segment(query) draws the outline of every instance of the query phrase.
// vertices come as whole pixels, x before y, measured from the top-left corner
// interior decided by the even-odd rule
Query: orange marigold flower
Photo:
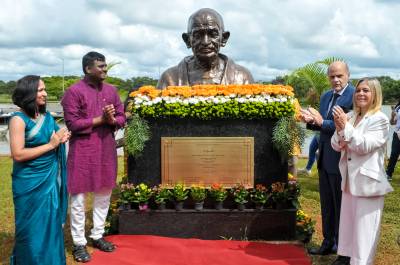
[[[300,114],[301,107],[297,99],[295,99],[293,103],[295,110],[295,112],[294,116],[296,120],[296,121],[300,121],[301,119],[301,112]]]

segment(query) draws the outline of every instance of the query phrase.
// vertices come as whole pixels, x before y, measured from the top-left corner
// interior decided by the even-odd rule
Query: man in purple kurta
[[[104,56],[96,52],[90,52],[83,57],[82,63],[85,75],[84,79],[72,85],[66,92],[61,103],[64,110],[64,117],[67,127],[72,133],[70,141],[67,165],[68,175],[68,190],[71,195],[70,203],[71,231],[73,242],[73,255],[76,261],[85,262],[90,261],[90,256],[86,249],[87,241],[85,237],[85,193],[94,192],[93,219],[93,226],[90,237],[93,241],[93,246],[103,251],[110,252],[114,250],[115,246],[103,238],[105,221],[109,206],[112,188],[114,187],[117,174],[117,156],[114,135],[115,130],[123,126],[125,122],[124,108],[115,87],[103,82],[107,75],[107,67]]]

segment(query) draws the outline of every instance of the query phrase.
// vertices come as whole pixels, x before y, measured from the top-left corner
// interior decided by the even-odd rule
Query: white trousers
[[[379,239],[381,219],[384,205],[384,196],[370,197],[357,197],[343,191],[342,196],[339,233],[338,255],[347,256],[351,257],[351,265],[373,265],[376,250]]]
[[[71,195],[70,200],[70,212],[71,232],[74,245],[86,245],[87,241],[85,237],[85,197],[86,193],[77,194]],[[105,222],[108,212],[112,190],[104,190],[106,191],[98,192],[94,193],[93,208],[93,228],[91,229],[91,233],[89,237],[96,240],[102,237],[104,232]]]

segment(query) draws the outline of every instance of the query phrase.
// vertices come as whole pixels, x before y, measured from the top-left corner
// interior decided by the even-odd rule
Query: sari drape
[[[48,152],[32,160],[21,162],[14,161],[13,165],[12,180],[12,187],[15,212],[15,245],[10,261],[10,265],[61,265],[65,264],[65,259],[63,225],[65,222],[67,211],[66,168],[65,147],[62,143],[57,149]],[[51,137],[53,132],[60,129],[48,111],[38,121],[34,122],[22,112],[17,112],[13,115],[21,117],[24,121],[26,126],[25,131],[25,147],[30,148],[42,145],[48,143]]]

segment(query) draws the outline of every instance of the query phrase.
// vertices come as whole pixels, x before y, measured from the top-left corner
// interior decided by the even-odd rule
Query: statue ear
[[[229,31],[225,31],[222,33],[222,37],[221,46],[223,47],[225,46],[230,36],[230,32]]]
[[[187,33],[182,33],[182,38],[184,41],[187,47],[187,48],[191,48],[190,37],[191,36]]]

